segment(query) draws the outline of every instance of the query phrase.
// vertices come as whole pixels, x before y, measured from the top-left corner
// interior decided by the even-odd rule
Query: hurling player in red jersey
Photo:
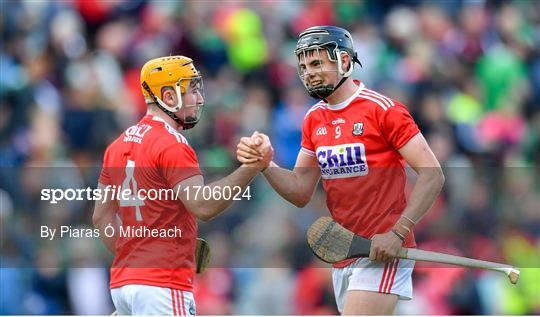
[[[148,61],[141,70],[141,89],[148,105],[148,112],[139,122],[126,130],[106,150],[98,187],[105,199],[96,203],[93,216],[93,223],[100,231],[102,240],[115,256],[111,269],[110,293],[119,315],[195,315],[193,292],[197,227],[197,219],[208,220],[218,215],[230,205],[233,200],[215,199],[213,195],[196,194],[204,185],[196,154],[180,131],[194,127],[199,120],[204,102],[202,80],[191,59],[184,56],[168,56]],[[241,167],[231,174],[220,180],[205,186],[209,192],[243,190],[261,169]]]
[[[335,294],[338,310],[343,314],[392,314],[399,299],[412,299],[412,272],[415,261],[394,259],[401,246],[416,247],[412,229],[433,203],[444,183],[444,177],[438,162],[405,106],[398,102],[366,87],[362,82],[354,80],[350,77],[355,62],[359,64],[350,33],[342,28],[331,26],[310,27],[300,34],[295,53],[297,58],[299,76],[311,96],[321,100],[306,113],[302,127],[302,141],[296,164],[292,171],[281,168],[272,162],[263,172],[269,183],[282,197],[301,208],[309,202],[320,178],[327,195],[327,205],[333,218],[346,228],[373,241],[369,258],[351,259],[335,265],[332,273]],[[255,134],[250,138],[242,138],[237,149],[237,158],[244,164],[259,163],[273,154],[269,149],[270,140],[265,134]],[[405,198],[404,191],[406,181],[405,162],[419,174],[408,203]]]

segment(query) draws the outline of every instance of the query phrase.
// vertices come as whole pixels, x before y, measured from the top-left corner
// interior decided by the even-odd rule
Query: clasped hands
[[[252,167],[256,167],[262,170],[266,169],[270,164],[273,158],[274,151],[268,136],[255,130],[251,137],[242,137],[237,146],[237,158],[239,162],[246,166]]]

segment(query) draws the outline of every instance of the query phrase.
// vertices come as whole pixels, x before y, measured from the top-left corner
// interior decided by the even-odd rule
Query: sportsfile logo
[[[364,143],[354,143],[352,144],[345,144],[333,146],[323,146],[317,148],[316,153],[321,171],[321,175],[323,179],[332,179],[354,177],[368,175],[368,165],[366,160]]]

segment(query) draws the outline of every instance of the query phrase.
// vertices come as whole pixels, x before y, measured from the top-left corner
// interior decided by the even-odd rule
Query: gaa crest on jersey
[[[356,122],[358,123],[354,123],[353,128],[352,134],[355,136],[361,136],[363,133],[364,128],[364,124],[361,122]]]
[[[327,134],[327,130],[326,127],[321,127],[316,130],[316,135],[318,136],[325,135]]]
[[[322,179],[333,179],[355,177],[360,176],[364,176],[368,174],[368,166],[365,153],[365,146],[361,143],[354,143],[350,144],[344,144],[332,146],[321,146],[316,149],[316,154],[321,172]]]

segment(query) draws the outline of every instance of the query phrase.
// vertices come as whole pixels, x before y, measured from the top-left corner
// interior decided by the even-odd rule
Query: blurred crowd
[[[368,86],[406,104],[444,168],[447,182],[435,205],[415,229],[419,248],[508,263],[523,268],[520,284],[511,286],[501,274],[417,263],[414,279],[414,300],[399,304],[397,314],[540,314],[540,2],[535,0],[505,1],[454,0],[450,1],[271,1],[249,2],[108,0],[32,1],[8,0],[1,3],[0,32],[0,238],[0,314],[109,314],[113,310],[108,291],[108,264],[111,259],[98,239],[67,239],[54,244],[39,237],[40,225],[91,226],[92,202],[79,201],[51,204],[39,200],[40,188],[95,187],[105,147],[125,129],[139,120],[146,110],[139,83],[139,68],[148,60],[157,56],[182,54],[193,58],[203,77],[206,103],[201,123],[184,134],[195,149],[208,181],[238,167],[235,157],[237,140],[257,130],[269,134],[275,150],[275,160],[280,166],[293,167],[299,149],[303,116],[313,103],[298,78],[293,51],[298,33],[312,25],[338,25],[351,31],[362,66],[352,74]],[[305,241],[305,230],[318,217],[327,214],[324,191],[318,189],[309,205],[301,210],[283,201],[259,176],[251,186],[252,200],[235,203],[231,209],[212,222],[200,224],[200,234],[212,244],[212,268],[197,278],[195,294],[198,314],[336,314],[330,271],[310,254]],[[410,173],[409,192],[414,182],[414,173]]]

